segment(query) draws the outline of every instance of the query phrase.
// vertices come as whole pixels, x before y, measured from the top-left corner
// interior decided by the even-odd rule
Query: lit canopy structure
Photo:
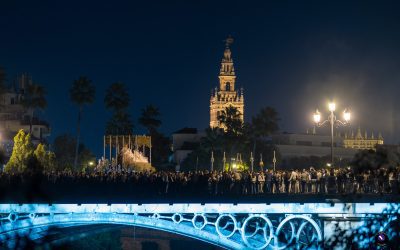
[[[126,148],[130,150],[140,152],[144,157],[146,154],[146,147],[148,150],[148,155],[149,163],[151,163],[151,150],[152,146],[151,141],[151,137],[143,135],[104,135],[103,138],[103,159],[107,159],[106,156],[106,149],[108,146],[109,152],[109,158],[110,162],[113,158],[112,156],[114,150],[115,160],[118,164],[118,159],[122,149]]]

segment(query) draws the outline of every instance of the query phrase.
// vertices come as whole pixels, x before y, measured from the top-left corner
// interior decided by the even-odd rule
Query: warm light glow
[[[92,162],[91,160],[89,163],[90,166],[93,166],[94,164],[93,160]]]
[[[343,114],[344,120],[347,122],[349,122],[351,118],[351,114],[346,108]]]
[[[328,108],[329,106],[329,111],[334,112],[336,108],[336,104],[334,102],[330,102],[332,103],[329,103]]]
[[[317,110],[319,109],[317,109],[313,116],[314,120],[315,123],[319,123],[321,119],[321,116],[319,111]]]

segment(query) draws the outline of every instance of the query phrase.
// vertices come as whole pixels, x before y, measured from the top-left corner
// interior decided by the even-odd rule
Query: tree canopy
[[[47,101],[45,97],[46,93],[44,87],[38,84],[33,83],[28,85],[23,99],[22,101],[22,105],[29,111],[30,115],[30,133],[32,133],[32,126],[34,114],[35,110],[39,109],[42,110],[46,108],[47,106]]]
[[[31,141],[31,137],[29,133],[25,133],[21,128],[14,138],[14,144],[12,154],[8,162],[5,167],[5,172],[16,173],[28,171],[33,171],[28,167],[31,166],[40,167],[40,169],[34,169],[39,170],[51,171],[56,169],[55,153],[47,150],[45,145],[40,143],[35,148]]]
[[[130,97],[128,91],[128,90],[125,84],[121,82],[115,82],[110,85],[106,91],[106,95],[105,96],[104,101],[106,108],[110,109],[117,112],[128,108],[130,103]]]
[[[225,129],[225,133],[229,136],[233,136],[233,137],[241,135],[243,132],[243,122],[241,119],[241,115],[239,111],[236,107],[230,106],[225,108],[225,110],[222,110],[220,116],[219,114],[218,119],[221,125],[223,125]]]
[[[141,115],[139,118],[139,124],[140,124],[147,129],[149,134],[151,134],[155,132],[159,128],[161,124],[161,120],[159,119],[160,113],[158,108],[150,104],[151,105],[147,105],[144,109],[142,109]]]
[[[32,157],[34,147],[31,141],[31,137],[29,133],[24,133],[26,132],[22,129],[18,131],[18,132],[14,138],[14,144],[12,154],[8,162],[5,167],[5,172],[23,172],[26,170],[28,161],[29,158]]]
[[[104,100],[105,108],[112,110],[112,116],[106,125],[106,134],[112,135],[123,134],[132,134],[134,126],[129,113],[128,110],[130,102],[130,97],[125,83],[117,82],[110,85],[106,92]]]
[[[85,76],[80,76],[77,80],[73,81],[72,87],[70,89],[70,98],[72,102],[80,107],[84,105],[90,104],[94,102],[95,98],[96,91],[95,87],[92,83],[92,81]]]
[[[256,137],[263,137],[268,136],[278,131],[279,127],[278,123],[280,120],[279,116],[277,112],[274,108],[270,107],[264,107],[266,108],[262,108],[256,116],[252,117],[252,124],[251,122],[253,132]]]
[[[74,81],[72,86],[70,90],[70,97],[73,103],[79,106],[78,112],[77,129],[77,136],[75,148],[74,168],[77,168],[78,160],[78,154],[80,142],[80,125],[82,117],[83,110],[83,106],[89,104],[93,103],[95,99],[95,87],[89,79],[84,76],[78,77],[78,79]]]
[[[94,154],[81,142],[78,149],[78,163],[76,168],[74,168],[74,150],[76,143],[76,139],[72,136],[67,134],[63,134],[56,137],[52,146],[52,150],[53,149],[56,156],[56,169],[61,170],[68,169],[76,171],[80,171],[86,166],[87,166],[90,161],[96,161]]]
[[[265,139],[265,137],[279,130],[278,122],[279,120],[278,113],[272,108],[268,107],[263,109],[252,119],[252,123],[243,123],[241,119],[241,115],[237,109],[231,106],[222,111],[218,118],[223,128],[207,128],[204,136],[197,145],[193,145],[193,151],[180,166],[185,170],[193,170],[194,166],[198,169],[210,169],[211,161],[211,152],[213,152],[214,160],[214,169],[222,170],[226,168],[223,164],[222,160],[225,152],[226,163],[230,162],[232,158],[242,161],[243,168],[249,168],[250,157],[253,155],[254,161],[254,170],[259,170],[261,161],[272,164],[273,151],[276,151],[276,158],[280,159],[279,151],[271,142]]]

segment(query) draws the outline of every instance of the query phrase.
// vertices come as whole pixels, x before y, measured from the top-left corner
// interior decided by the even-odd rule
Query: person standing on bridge
[[[292,170],[289,181],[290,181],[290,193],[299,193],[300,190],[299,185],[299,181],[300,177],[298,171],[296,170]]]
[[[317,191],[317,172],[312,166],[310,169],[311,188],[311,191],[314,195]]]
[[[301,172],[300,180],[301,178],[301,193],[307,193],[308,189],[307,191],[308,175],[308,171],[307,173],[306,169],[302,169],[304,170]]]
[[[279,171],[277,172],[272,172],[271,180],[272,182],[272,193],[278,193],[280,192],[281,182],[282,184],[281,179],[281,175]]]
[[[336,178],[334,173],[334,169],[332,169],[331,168],[330,173],[327,179],[327,188],[328,194],[332,194],[336,193],[337,189]]]
[[[283,189],[285,193],[289,193],[290,179],[290,175],[288,171],[284,171],[283,173],[283,177],[284,189]]]
[[[265,192],[267,193],[271,193],[272,189],[272,176],[273,178],[272,170],[268,170],[266,171],[265,180]]]
[[[251,174],[251,194],[253,194],[253,195],[257,193],[257,177],[255,173],[253,171]]]
[[[258,176],[258,193],[262,193],[260,194],[264,193],[265,177],[263,172],[260,172]]]

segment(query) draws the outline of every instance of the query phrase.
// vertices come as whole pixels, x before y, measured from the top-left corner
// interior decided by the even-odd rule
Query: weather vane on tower
[[[224,40],[226,47],[229,47],[232,43],[233,45],[234,40],[232,36],[230,34],[227,38],[227,39]]]

